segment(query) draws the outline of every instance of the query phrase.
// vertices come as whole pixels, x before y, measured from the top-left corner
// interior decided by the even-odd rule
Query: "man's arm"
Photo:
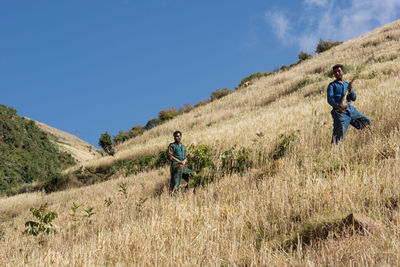
[[[171,143],[168,148],[168,155],[170,160],[178,163],[182,163],[181,161],[173,156],[174,151],[174,147],[173,147],[172,143]]]
[[[334,96],[334,87],[332,83],[330,83],[327,89],[327,101],[333,108],[338,109],[342,109],[341,107],[341,103],[336,102]]]
[[[347,89],[348,93],[346,97],[347,102],[354,101],[356,100],[356,96],[357,97],[353,87],[352,88],[352,83],[351,81],[348,85]]]
[[[184,160],[181,162],[185,165],[187,161],[188,158],[189,160],[191,156],[190,153],[187,152],[187,147],[186,147]]]

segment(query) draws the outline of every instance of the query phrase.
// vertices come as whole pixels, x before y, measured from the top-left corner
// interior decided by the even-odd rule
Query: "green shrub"
[[[150,119],[147,123],[144,128],[147,130],[149,130],[161,124],[163,122],[158,118],[152,118],[154,119]]]
[[[190,154],[190,157],[187,163],[188,168],[195,172],[201,172],[204,168],[211,167],[215,168],[215,165],[212,158],[213,152],[208,146],[203,144],[204,145],[197,145],[199,146],[191,145],[187,148]]]
[[[338,41],[334,42],[329,41],[325,41],[321,39],[320,40],[318,44],[317,43],[316,51],[314,51],[318,54],[328,50],[335,46],[342,44],[343,42]]]
[[[187,163],[187,167],[193,171],[193,175],[190,182],[193,187],[203,186],[211,182],[215,179],[215,173],[216,167],[212,157],[214,153],[207,145],[197,145],[199,146],[190,145],[188,149],[190,156]]]
[[[238,87],[239,88],[245,85],[246,82],[251,82],[252,80],[259,79],[263,77],[266,77],[272,74],[271,72],[256,72],[242,79]]]
[[[301,51],[298,56],[299,60],[299,62],[304,61],[312,57],[311,55],[303,51]]]
[[[230,150],[224,151],[221,155],[221,161],[222,159],[221,165],[222,163],[221,168],[224,173],[238,173],[242,174],[242,173],[253,166],[253,163],[250,158],[250,152],[247,148],[241,147],[237,148],[235,144],[234,146],[229,149]]]
[[[98,143],[103,149],[107,154],[111,155],[115,154],[114,153],[112,146],[112,141],[111,136],[107,133],[109,132],[106,132],[101,135],[101,136]]]
[[[163,150],[159,151],[159,152],[155,162],[155,167],[161,167],[167,165],[169,163],[169,159],[168,152],[164,150]]]
[[[296,131],[292,132],[288,135],[284,134],[280,134],[277,142],[274,147],[273,151],[270,153],[270,157],[274,160],[277,160],[285,156],[286,153],[289,147],[294,143],[297,138],[299,131]]]
[[[129,132],[119,131],[118,135],[113,136],[113,142],[115,145],[121,143],[125,142],[126,140],[130,139],[130,137]]]
[[[299,89],[304,87],[315,82],[314,81],[312,78],[306,76],[306,77],[302,79],[302,80],[297,83],[296,88]]]
[[[213,101],[221,98],[231,93],[231,90],[228,88],[224,88],[222,89],[218,89],[215,91],[211,93],[211,101]]]
[[[25,224],[26,230],[22,233],[30,235],[37,236],[41,233],[45,233],[48,234],[52,233],[54,234],[58,231],[53,227],[52,222],[52,221],[59,216],[56,212],[47,211],[47,207],[48,207],[47,203],[45,204],[40,206],[39,209],[34,208],[30,208],[30,210],[32,214],[38,221],[27,221]]]
[[[161,122],[163,122],[171,119],[178,115],[178,113],[175,108],[175,107],[170,108],[172,109],[166,109],[159,112],[159,118]]]

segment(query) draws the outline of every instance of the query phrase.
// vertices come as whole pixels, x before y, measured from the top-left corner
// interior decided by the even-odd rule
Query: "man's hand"
[[[352,83],[351,81],[348,85],[347,90],[350,95],[350,92],[352,88]]]
[[[342,104],[337,105],[337,108],[342,111],[343,111],[347,110],[348,106],[347,105],[342,103]]]
[[[177,170],[181,170],[179,171],[183,170],[184,165],[183,162],[179,162],[177,165]]]
[[[187,159],[185,159],[180,163],[183,165],[185,165],[187,161]]]

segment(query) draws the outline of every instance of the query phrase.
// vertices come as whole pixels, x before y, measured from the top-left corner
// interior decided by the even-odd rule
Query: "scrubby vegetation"
[[[195,108],[205,105],[232,93],[234,90],[227,88],[219,89],[211,93],[210,98],[197,103],[193,106],[190,104],[186,104],[177,111],[174,107],[160,111],[158,118],[153,118],[149,120],[145,126],[136,126],[127,132],[121,131],[113,137],[113,146],[124,142],[132,138],[142,135],[144,132],[162,124],[167,121],[177,116],[190,111]],[[313,57],[312,55],[302,51],[298,54],[298,61],[289,66],[283,65],[279,68],[274,69],[272,72],[257,72],[243,78],[235,90],[245,87],[249,85],[256,80],[272,75],[279,72],[286,71],[299,64]],[[316,49],[316,53],[321,53],[344,42],[339,41],[333,42],[320,40]],[[330,78],[333,74],[332,72],[328,72]],[[391,58],[396,58],[393,55]]]
[[[14,194],[20,192],[29,191],[37,189],[34,183],[39,186],[48,180],[60,174],[61,170],[75,164],[71,155],[65,152],[60,152],[50,141],[47,134],[38,128],[33,121],[20,117],[15,109],[0,105],[0,194]]]
[[[329,41],[325,41],[321,39],[320,40],[316,48],[315,52],[318,53],[318,54],[328,50],[335,46],[342,44],[344,42],[338,41],[333,42]]]
[[[396,35],[400,36],[400,20],[362,37],[340,45],[340,63],[328,52],[306,60],[290,70],[254,80],[256,85],[233,91],[232,95],[199,107],[115,147],[115,154],[69,169],[70,182],[89,184],[93,181],[104,181],[100,173],[113,173],[104,183],[50,194],[31,193],[0,200],[0,265],[37,265],[50,264],[60,266],[80,265],[247,266],[334,266],[372,265],[387,266],[398,265],[400,241],[398,233],[400,221],[400,168],[400,97],[398,93],[400,69],[399,58],[366,61],[374,51],[375,59],[400,52]],[[355,75],[358,66],[365,66],[354,86],[358,96],[355,106],[371,118],[373,124],[364,131],[349,129],[344,144],[331,146],[332,121],[329,113],[331,109],[321,88],[326,87],[330,80],[327,74],[333,65],[338,63],[348,64],[346,79]],[[195,171],[189,190],[176,194],[168,194],[169,171],[165,151],[172,138],[171,133],[177,129],[183,131],[183,142],[189,146],[192,157],[187,164]],[[22,234],[26,221],[31,219],[30,207],[39,207],[44,203],[49,203],[48,208],[59,215],[53,220],[59,234],[46,236],[46,241],[38,245],[37,240]],[[346,221],[352,213],[363,213],[376,227],[377,231]],[[369,40],[379,40],[376,45],[358,49]]]

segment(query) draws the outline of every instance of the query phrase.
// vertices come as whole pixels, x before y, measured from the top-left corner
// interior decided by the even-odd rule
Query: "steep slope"
[[[97,157],[100,157],[101,155],[97,149],[97,148],[82,140],[76,136],[60,130],[49,126],[41,122],[35,121],[36,125],[41,129],[47,133],[51,135],[50,138],[59,148],[61,150],[70,153],[73,157],[78,163],[82,163],[86,161],[91,160]]]
[[[399,155],[400,147],[400,20],[354,39],[314,57],[284,72],[256,81],[253,85],[177,118],[117,147],[115,156],[93,160],[83,164],[91,175],[113,167],[125,160],[131,161],[163,151],[172,139],[171,133],[178,128],[182,131],[184,144],[204,144],[213,151],[212,158],[216,165],[212,182],[181,194],[171,195],[163,189],[169,178],[168,167],[156,168],[125,177],[125,172],[120,172],[115,179],[87,187],[49,194],[26,194],[0,200],[0,240],[4,245],[0,253],[0,265],[41,265],[45,264],[61,266],[79,265],[250,266],[398,265],[400,241],[398,233],[400,226],[400,159]],[[332,126],[329,106],[326,102],[325,88],[331,79],[330,74],[331,66],[337,63],[346,64],[348,71],[346,78],[351,77],[358,66],[366,66],[354,86],[358,96],[355,106],[372,119],[372,126],[364,131],[349,130],[344,145],[331,147],[330,141]],[[33,219],[28,209],[45,203],[49,204],[48,210],[59,213],[54,225],[60,232],[53,236],[32,237],[18,234],[24,230],[24,222]],[[349,213],[362,213],[374,220],[379,227],[379,231],[365,231],[341,224]],[[241,160],[252,163],[244,169],[226,171],[226,167],[239,162],[236,155],[245,155]],[[247,153],[238,153],[242,147]]]
[[[70,154],[58,151],[56,147],[49,140],[47,134],[39,129],[34,122],[18,116],[16,110],[0,104],[0,194],[6,193],[11,194],[17,192],[33,190],[35,187],[34,183],[43,183],[49,179],[53,179],[54,176],[59,175],[61,170],[66,167],[75,164]]]

